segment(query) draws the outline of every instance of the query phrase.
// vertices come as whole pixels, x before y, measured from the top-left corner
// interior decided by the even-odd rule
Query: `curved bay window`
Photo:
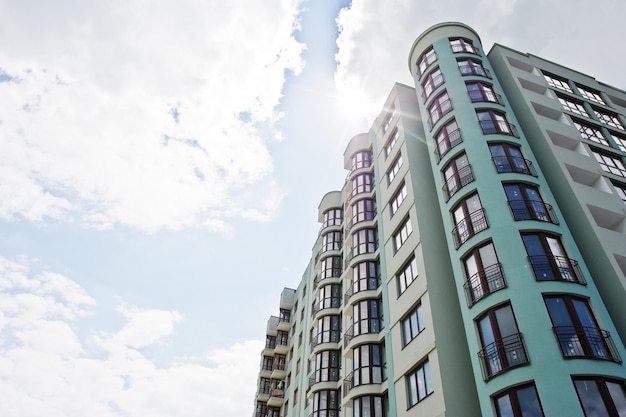
[[[352,196],[363,193],[370,193],[373,189],[373,177],[371,173],[363,173],[356,176],[352,179]]]
[[[311,382],[315,383],[333,381],[338,381],[340,372],[341,362],[341,358],[339,350],[326,350],[316,354],[315,365],[315,372]]]
[[[318,320],[317,327],[317,333],[312,339],[314,346],[318,344],[325,343],[338,343],[340,338],[341,320],[340,316],[336,315],[328,315],[322,317]]]
[[[532,267],[536,280],[541,281],[566,281],[584,284],[585,282],[578,268],[578,263],[574,260],[568,257],[558,237],[539,232],[522,234],[522,239],[526,249],[529,261]]]
[[[618,380],[601,377],[581,376],[575,376],[573,380],[578,396],[586,417],[606,416],[607,417],[623,417],[626,412],[626,388],[623,380]]]
[[[341,226],[343,219],[343,210],[339,208],[334,208],[336,209],[331,209],[327,210],[324,214],[323,228],[331,226]]]
[[[350,329],[346,333],[346,339],[349,341],[352,337],[364,334],[377,333],[382,329],[382,309],[380,300],[376,299],[367,299],[359,302],[353,306],[353,323]]]
[[[385,378],[384,371],[385,362],[384,355],[384,346],[377,344],[365,344],[353,348],[353,370],[344,380],[346,390],[349,390],[356,386],[370,384],[382,383]]]
[[[445,114],[449,113],[453,109],[451,101],[446,90],[440,94],[434,98],[433,102],[428,106],[428,110],[429,116],[427,122],[430,130]]]
[[[467,59],[462,59],[457,61],[460,72],[462,76],[469,76],[473,75],[482,76],[486,77],[491,78],[489,71],[485,68],[479,60]]]
[[[516,129],[513,124],[509,123],[505,113],[489,109],[484,109],[482,110],[477,110],[477,115],[483,134],[501,134],[519,137]]]
[[[521,173],[536,176],[536,174],[532,166],[532,163],[523,157],[519,146],[503,143],[496,143],[488,145],[489,147],[494,165],[498,173]]]
[[[454,53],[462,53],[462,52],[475,54],[479,54],[478,49],[473,45],[472,41],[467,39],[461,38],[455,39],[449,39],[451,48]]]
[[[444,83],[443,75],[439,67],[438,67],[429,73],[421,84],[422,88],[422,98],[425,102],[429,96],[433,93],[433,91]]]
[[[553,326],[554,332],[564,358],[587,358],[607,360],[617,362],[621,361],[609,332],[600,328],[586,300],[568,295],[561,295],[557,296],[548,296],[544,298]]]
[[[455,247],[458,248],[471,237],[479,232],[488,228],[488,222],[478,194],[475,193],[461,201],[452,211],[452,215],[454,226],[452,233],[455,240]]]
[[[518,329],[517,324],[511,306],[507,304],[489,311],[479,319],[477,321],[482,347],[483,347],[479,353],[484,379],[487,380],[509,369],[529,363],[522,336]]]
[[[362,291],[378,289],[379,281],[379,274],[378,261],[368,261],[359,263],[353,267],[352,282],[350,295]]]
[[[332,231],[323,235],[323,242],[321,250],[322,252],[331,251],[337,251],[341,249],[342,245],[342,232],[338,231]]]
[[[383,396],[367,395],[365,396],[358,397],[353,400],[353,412],[352,417],[386,417],[388,414],[386,397]]]
[[[362,254],[369,253],[373,253],[377,250],[376,230],[372,228],[365,228],[358,231],[352,234],[352,241],[353,239],[352,248],[352,255],[355,256]]]
[[[321,266],[320,279],[324,279],[333,277],[337,277],[341,276],[342,270],[342,260],[340,256],[333,256],[325,258],[321,261]]]
[[[490,84],[479,82],[466,82],[466,87],[471,103],[482,102],[488,102],[495,103],[503,105],[502,97],[497,93],[495,92],[494,87]]]
[[[466,154],[463,153],[450,162],[443,170],[444,184],[443,188],[446,197],[446,201],[460,189],[474,180],[473,173]]]
[[[420,77],[429,66],[437,60],[437,55],[433,48],[431,47],[424,52],[422,54],[418,59],[417,64],[417,73]]]
[[[525,220],[536,220],[558,224],[557,220],[551,205],[544,203],[537,187],[521,183],[511,183],[503,185],[513,217],[516,221]]]
[[[361,151],[354,154],[351,159],[352,164],[351,167],[351,171],[362,168],[367,168],[371,166],[372,162],[372,157],[371,152],[367,151]]]
[[[318,310],[329,308],[338,308],[341,304],[341,288],[340,284],[330,284],[321,287],[319,291],[319,298]]]
[[[339,408],[340,398],[338,390],[324,390],[315,392],[313,396],[313,411],[310,417],[339,417]]]
[[[460,132],[458,125],[455,119],[454,119],[442,126],[442,127],[434,136],[436,144],[435,151],[434,150],[438,163],[444,155],[450,150],[459,144],[463,141]]]
[[[375,199],[366,198],[354,202],[352,206],[352,211],[351,224],[355,224],[359,222],[373,220],[376,215]]]
[[[466,283],[464,284],[468,305],[471,306],[481,299],[488,295],[505,287],[506,286],[502,270],[500,265],[492,242],[473,249],[463,262],[467,279]]]
[[[497,417],[543,417],[544,415],[534,383],[529,385],[517,386],[507,390],[494,397],[494,401]]]

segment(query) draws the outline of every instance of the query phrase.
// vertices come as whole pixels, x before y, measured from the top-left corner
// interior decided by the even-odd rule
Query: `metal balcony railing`
[[[434,152],[438,163],[443,157],[446,154],[453,148],[464,141],[463,140],[459,129],[457,129],[443,136],[436,145]]]
[[[541,201],[524,199],[522,200],[516,200],[508,201],[509,206],[514,219],[515,221],[526,220],[535,220],[553,223],[554,224],[559,224],[553,209],[552,206]]]
[[[443,188],[444,193],[447,201],[460,189],[474,180],[472,169],[470,164],[469,164],[459,169],[449,178],[445,182]]]
[[[613,342],[609,332],[600,328],[581,326],[557,326],[553,328],[557,340],[560,346],[562,353],[565,358],[584,358],[601,359],[616,362],[621,362],[621,359]]]
[[[452,236],[453,234],[456,250],[471,237],[483,230],[487,229],[489,226],[484,210],[482,208],[473,212],[456,224],[452,231]]]
[[[490,294],[506,287],[506,284],[501,266],[499,263],[497,263],[486,267],[469,278],[469,280],[465,282],[464,287],[469,308],[472,306],[479,300]]]
[[[530,263],[537,281],[566,281],[586,285],[586,282],[581,272],[577,261],[565,257],[549,255],[534,255],[528,257]]]
[[[519,173],[531,175],[536,177],[537,174],[531,161],[528,160],[521,157],[507,156],[493,156],[492,159],[497,172],[500,173]]]
[[[522,333],[516,333],[497,340],[483,348],[478,354],[480,361],[484,379],[487,380],[495,376],[512,368],[528,364],[529,360],[523,341]]]

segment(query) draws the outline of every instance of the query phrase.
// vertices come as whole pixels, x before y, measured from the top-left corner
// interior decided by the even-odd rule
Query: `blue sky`
[[[267,317],[278,312],[279,293],[284,286],[297,287],[318,230],[317,206],[323,194],[343,184],[343,149],[350,138],[364,130],[395,81],[411,84],[406,60],[413,39],[434,23],[451,20],[463,21],[478,30],[486,50],[495,42],[571,66],[614,86],[625,87],[623,54],[619,55],[626,4],[619,0],[557,2],[536,0],[462,2],[449,0],[421,4],[405,0],[332,0],[202,1],[59,1],[54,4],[33,0],[17,2],[0,0],[0,287],[0,391],[6,393],[3,416],[158,416],[251,415],[259,358]]]

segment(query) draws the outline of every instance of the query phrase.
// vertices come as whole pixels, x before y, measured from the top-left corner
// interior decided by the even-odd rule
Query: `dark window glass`
[[[536,280],[559,280],[583,283],[581,276],[577,269],[577,263],[568,257],[565,250],[558,237],[539,232],[535,233],[524,233],[522,237]]]
[[[494,398],[496,409],[497,417],[542,417],[544,416],[540,402],[534,385],[517,386],[500,394]]]
[[[544,203],[537,187],[521,183],[512,183],[503,185],[511,211],[515,220],[538,220],[558,224],[552,208],[549,204]]]
[[[501,268],[493,244],[490,242],[472,250],[469,255],[464,258],[464,266],[467,279],[465,287],[468,304],[470,306],[486,296],[506,286]]]
[[[574,384],[580,401],[583,408],[585,417],[626,417],[626,389],[623,381],[618,381],[600,377],[574,377]]]

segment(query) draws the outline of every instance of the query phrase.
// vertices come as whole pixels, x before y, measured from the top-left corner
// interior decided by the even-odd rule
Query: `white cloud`
[[[620,87],[623,79],[622,69],[626,63],[623,54],[615,54],[615,44],[623,37],[621,19],[626,13],[626,2],[619,0],[606,0],[601,7],[582,0],[573,0],[564,7],[562,3],[542,0],[519,0],[503,2],[499,0],[482,0],[477,3],[454,0],[444,0],[437,2],[418,2],[403,0],[378,1],[374,0],[353,0],[350,7],[342,10],[337,20],[340,32],[336,57],[338,65],[335,77],[338,90],[359,107],[366,118],[378,113],[395,81],[413,85],[407,61],[411,46],[416,37],[433,24],[449,21],[460,21],[474,28],[480,36],[486,51],[496,42],[569,66],[595,77],[604,82]]]
[[[274,0],[252,3],[242,0],[224,2],[191,0],[183,2],[107,1],[95,3],[66,0],[50,6],[25,2],[0,4],[0,75],[0,141],[0,177],[0,218],[57,219],[84,222],[91,227],[106,228],[121,225],[149,231],[201,226],[223,230],[234,216],[262,220],[272,213],[281,197],[272,179],[273,163],[265,143],[276,135],[272,124],[281,116],[276,111],[287,70],[300,71],[302,46],[292,36],[297,24],[297,0]]]
[[[66,277],[48,272],[33,272],[28,264],[0,258],[0,389],[4,394],[2,417],[25,417],[46,416],[81,417],[85,415],[96,415],[100,417],[177,417],[191,417],[213,415],[228,417],[251,416],[262,342],[256,340],[242,341],[226,347],[210,350],[204,358],[180,358],[173,364],[158,366],[143,350],[169,339],[181,317],[178,312],[142,308],[126,305],[118,308],[127,321],[116,333],[109,334],[90,328],[90,338],[81,337],[79,318],[90,312],[96,302],[81,287]]]

